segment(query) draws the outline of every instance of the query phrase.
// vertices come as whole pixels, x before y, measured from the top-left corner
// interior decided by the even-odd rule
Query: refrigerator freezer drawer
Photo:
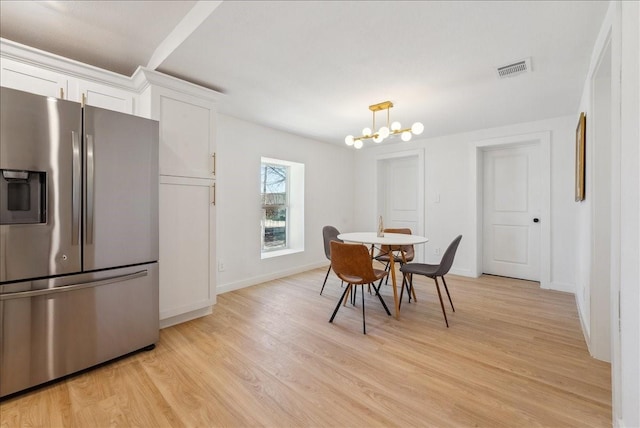
[[[152,264],[66,277],[64,285],[57,278],[55,288],[43,289],[39,287],[16,292],[0,294],[0,397],[79,371],[153,344],[159,339],[158,289],[158,263]]]

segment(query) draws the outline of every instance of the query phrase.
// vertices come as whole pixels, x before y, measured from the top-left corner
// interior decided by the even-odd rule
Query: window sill
[[[303,252],[303,249],[293,249],[289,248],[289,249],[278,250],[274,251],[262,252],[261,255],[261,259],[267,259],[282,256],[298,253]]]

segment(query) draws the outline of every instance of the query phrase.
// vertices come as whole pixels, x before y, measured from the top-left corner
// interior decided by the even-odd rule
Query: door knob
[[[534,223],[538,223],[539,221],[539,219],[538,218],[534,218],[533,221]]]

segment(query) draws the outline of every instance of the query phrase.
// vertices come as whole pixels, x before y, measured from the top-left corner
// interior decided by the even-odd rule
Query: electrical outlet
[[[441,248],[435,248],[435,254],[438,255],[439,255],[441,250],[439,249]]]
[[[225,270],[225,266],[223,261],[219,261],[218,264],[218,271],[220,271],[221,272]]]

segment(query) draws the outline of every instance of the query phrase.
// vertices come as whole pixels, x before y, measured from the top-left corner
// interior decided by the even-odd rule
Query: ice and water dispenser
[[[23,224],[46,223],[46,172],[0,169],[0,224]]]

